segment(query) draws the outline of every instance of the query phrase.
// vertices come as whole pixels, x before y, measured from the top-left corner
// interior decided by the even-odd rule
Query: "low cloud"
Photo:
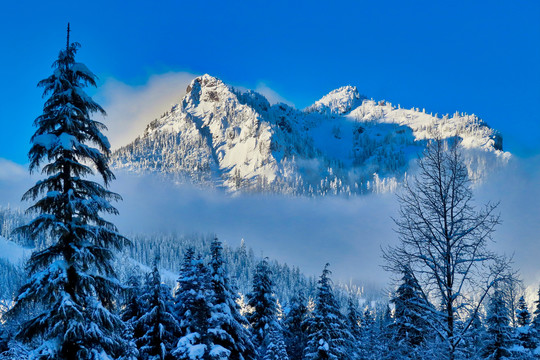
[[[176,186],[155,177],[118,174],[119,180],[115,185],[126,201],[118,205],[121,212],[118,223],[124,232],[147,232],[214,233],[232,245],[238,245],[242,237],[256,252],[299,267],[308,274],[318,275],[326,262],[330,262],[335,279],[346,282],[350,281],[382,288],[388,285],[390,276],[382,268],[381,248],[398,242],[391,217],[397,216],[398,204],[394,194],[361,196],[349,198],[335,197],[301,198],[277,195],[241,195],[231,196],[219,191],[202,190],[188,185]],[[489,201],[499,203],[502,222],[494,234],[494,242],[489,246],[496,252],[514,257],[514,266],[520,273],[527,285],[537,285],[540,274],[538,263],[540,256],[540,186],[540,157],[526,160],[515,158],[505,167],[490,175],[485,183],[475,188],[475,198],[479,207]]]
[[[13,162],[4,158],[0,158],[0,206],[4,206],[9,205],[15,207],[25,207],[27,204],[21,204],[21,197],[35,182],[35,178],[37,175],[30,176],[26,167]]]
[[[391,217],[397,208],[395,197],[391,194],[347,198],[337,197],[304,198],[279,195],[229,195],[221,191],[201,189],[186,185],[178,186],[152,176],[136,176],[120,173],[114,187],[125,199],[117,205],[122,215],[115,220],[123,232],[143,232],[216,233],[221,239],[234,246],[238,245],[243,237],[248,246],[252,247],[257,255],[264,255],[299,267],[308,274],[319,276],[325,263],[329,262],[335,278],[346,282],[350,281],[382,287],[387,285],[387,276],[380,266],[382,262],[380,246],[395,241]]]
[[[283,103],[294,107],[294,104],[284,98],[274,90],[269,87],[264,83],[260,81],[257,86],[254,91],[255,91],[261,94],[266,97],[270,104]]]
[[[127,144],[143,133],[144,129],[151,121],[170,109],[175,104],[179,103],[185,94],[188,84],[198,75],[186,72],[171,72],[163,74],[151,76],[145,85],[131,86],[114,79],[107,79],[94,98],[104,107],[109,115],[103,120],[109,129],[107,133],[112,149],[116,149]]]
[[[0,158],[0,181],[12,181],[16,182],[20,180],[20,178],[27,175],[27,169],[21,165],[4,158]]]
[[[243,237],[255,252],[299,267],[307,274],[318,275],[326,262],[330,262],[336,280],[364,284],[376,288],[387,287],[390,276],[382,268],[381,247],[396,244],[397,238],[391,217],[397,215],[398,205],[394,194],[372,195],[348,198],[336,197],[300,198],[278,195],[230,195],[220,191],[198,188],[186,185],[178,186],[155,176],[142,176],[118,172],[111,189],[121,194],[125,200],[116,204],[121,214],[113,219],[123,233],[130,234],[141,232],[215,233],[223,240],[236,247]],[[519,271],[527,285],[537,287],[540,276],[538,261],[540,256],[540,157],[525,159],[513,158],[509,164],[489,176],[486,182],[474,190],[477,203],[499,202],[502,222],[494,234],[494,243],[489,246],[497,252],[513,255],[515,268]],[[30,204],[20,203],[21,195],[43,176],[39,174],[29,175],[25,168],[8,160],[0,159],[0,205],[25,208]]]
[[[537,289],[540,278],[540,185],[540,156],[524,159],[513,157],[508,165],[499,169],[489,177],[488,181],[477,189],[477,198],[480,203],[493,202],[499,202],[499,208],[502,223],[496,229],[494,236],[495,243],[490,246],[497,251],[513,257],[514,267],[520,274],[527,285],[534,285]]]

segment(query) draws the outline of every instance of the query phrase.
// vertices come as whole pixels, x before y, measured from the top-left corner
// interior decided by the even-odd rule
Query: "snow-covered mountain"
[[[392,190],[406,173],[409,161],[421,151],[428,140],[438,134],[443,137],[458,137],[466,151],[469,168],[472,174],[484,174],[494,163],[501,163],[510,156],[502,150],[502,137],[475,115],[457,114],[440,117],[415,109],[403,109],[384,101],[377,102],[360,95],[356,87],[347,86],[334,90],[303,111],[281,103],[272,105],[261,95],[253,91],[240,91],[209,75],[204,75],[194,79],[188,87],[185,97],[160,118],[150,122],[144,133],[132,142],[114,153],[112,159],[114,168],[145,173],[160,173],[171,177],[176,181],[188,181],[207,186],[217,186],[233,191],[264,191],[297,194],[359,193]]]

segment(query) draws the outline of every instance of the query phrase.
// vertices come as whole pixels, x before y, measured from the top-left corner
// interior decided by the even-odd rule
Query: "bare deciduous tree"
[[[507,273],[508,261],[491,252],[487,247],[496,226],[500,221],[496,212],[497,204],[486,204],[483,208],[478,210],[474,207],[471,186],[466,167],[456,141],[452,144],[442,139],[436,139],[429,143],[422,157],[418,159],[419,172],[412,180],[405,183],[404,188],[398,195],[400,206],[399,218],[395,220],[400,241],[399,245],[385,249],[384,254],[387,269],[398,274],[405,268],[409,268],[421,287],[425,297],[436,306],[426,309],[426,317],[430,325],[447,345],[447,358],[453,360],[458,346],[470,325],[466,319],[473,319],[471,315],[477,313],[490,288]],[[457,321],[464,321],[464,326],[457,326]]]

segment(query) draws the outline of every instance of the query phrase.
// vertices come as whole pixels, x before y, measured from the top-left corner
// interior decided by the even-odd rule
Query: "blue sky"
[[[130,86],[145,87],[152,76],[174,72],[209,73],[235,85],[252,88],[263,84],[302,109],[336,87],[349,84],[358,86],[361,93],[376,99],[385,99],[405,107],[419,107],[438,114],[458,112],[476,113],[504,135],[506,150],[525,157],[540,153],[540,13],[540,1],[459,1],[453,2],[427,1],[353,1],[317,2],[309,1],[283,2],[177,1],[150,1],[35,2],[7,2],[0,14],[0,30],[3,54],[0,58],[0,68],[3,84],[0,88],[2,103],[0,110],[0,157],[25,164],[33,120],[40,112],[43,101],[36,83],[50,74],[50,66],[65,41],[65,28],[68,21],[72,24],[72,39],[83,44],[77,59],[87,64],[101,79],[98,95],[107,81],[117,81]],[[105,122],[112,124],[116,119],[111,115]]]
[[[19,197],[39,175],[29,178],[24,166],[35,119],[41,112],[43,101],[37,82],[51,74],[51,64],[65,43],[66,23],[72,22],[72,39],[83,44],[77,58],[100,76],[99,88],[91,92],[110,114],[106,121],[113,147],[135,137],[147,122],[164,112],[184,91],[187,82],[196,74],[209,73],[232,85],[261,90],[303,108],[337,87],[355,84],[365,96],[441,114],[458,111],[477,114],[504,135],[505,149],[519,156],[519,163],[498,172],[479,192],[481,200],[500,201],[504,221],[496,236],[498,252],[515,253],[515,261],[530,284],[539,278],[538,211],[540,165],[540,1],[324,1],[235,2],[231,1],[138,1],[121,2],[95,0],[90,2],[74,1],[6,2],[0,13],[0,40],[3,51],[0,57],[0,204],[10,203],[20,207]],[[345,279],[349,276],[365,281],[375,278],[387,282],[381,272],[380,246],[395,240],[389,215],[397,209],[394,196],[351,199],[308,199],[230,197],[185,189],[173,196],[151,181],[120,176],[112,188],[125,196],[118,222],[122,231],[172,230],[187,231],[214,231],[233,243],[244,236],[250,245],[270,256],[301,266],[310,273],[316,273],[330,260],[337,276]],[[316,245],[312,253],[304,254],[306,239]],[[312,223],[324,223],[325,232]],[[202,212],[192,212],[195,203]]]

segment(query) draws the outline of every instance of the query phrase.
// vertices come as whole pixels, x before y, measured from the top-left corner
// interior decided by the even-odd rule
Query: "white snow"
[[[144,133],[131,144],[118,150],[113,156],[113,166],[137,172],[155,172],[164,174],[179,182],[188,180],[201,185],[221,186],[230,190],[265,191],[301,194],[356,193],[393,190],[406,174],[409,161],[421,152],[427,141],[437,135],[444,138],[458,135],[462,140],[461,144],[469,153],[467,162],[471,175],[482,176],[496,164],[505,162],[511,154],[501,151],[502,138],[475,115],[433,116],[417,109],[408,110],[395,107],[384,101],[376,102],[359,95],[357,87],[346,86],[330,92],[303,112],[281,103],[271,106],[263,96],[252,91],[241,92],[228,86],[218,79],[209,75],[203,75],[192,81],[182,102],[148,126]]]

